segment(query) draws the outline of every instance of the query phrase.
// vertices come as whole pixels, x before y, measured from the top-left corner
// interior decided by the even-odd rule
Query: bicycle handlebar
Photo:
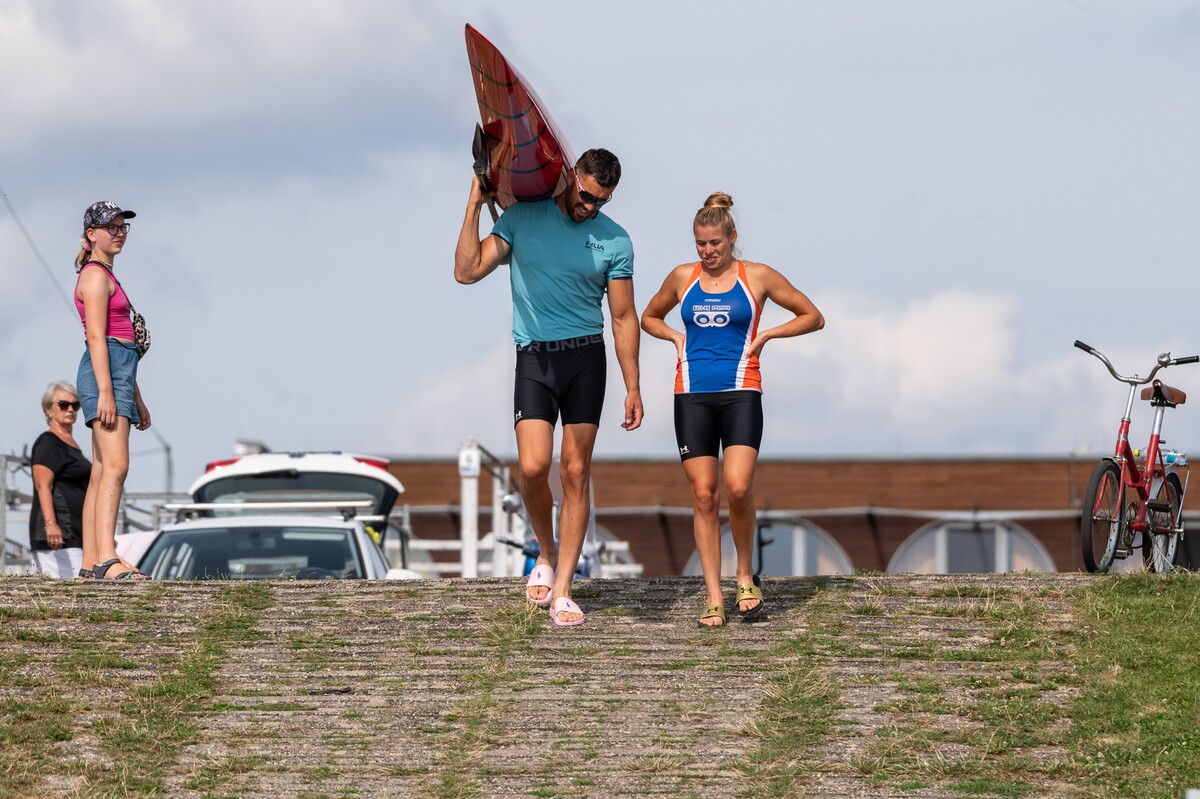
[[[1187,356],[1171,360],[1170,353],[1163,353],[1158,356],[1156,364],[1147,377],[1141,378],[1136,375],[1131,377],[1120,375],[1115,369],[1107,357],[1091,346],[1079,340],[1075,340],[1074,346],[1096,357],[1105,365],[1112,376],[1119,381],[1133,385],[1138,385],[1150,383],[1160,369],[1173,365],[1183,365],[1200,361],[1200,356]]]

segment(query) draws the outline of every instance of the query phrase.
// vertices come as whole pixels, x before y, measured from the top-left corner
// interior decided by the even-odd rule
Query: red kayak
[[[466,44],[482,124],[477,126],[473,149],[476,171],[487,190],[495,190],[495,202],[503,209],[517,202],[539,201],[555,196],[566,188],[567,171],[575,164],[575,158],[561,133],[528,83],[491,42],[468,24],[466,28]]]

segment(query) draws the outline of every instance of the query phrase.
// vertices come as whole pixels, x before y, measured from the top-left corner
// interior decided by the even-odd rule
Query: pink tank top
[[[84,269],[94,266],[101,268],[113,283],[116,291],[109,297],[106,336],[133,341],[135,337],[130,316],[130,306],[127,296],[120,285],[106,267],[96,262],[87,262],[79,272],[81,278]],[[74,301],[82,323],[86,327],[85,307],[83,302],[78,298],[78,277]]]

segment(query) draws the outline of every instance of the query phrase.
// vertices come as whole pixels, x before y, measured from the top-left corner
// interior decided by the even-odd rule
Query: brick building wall
[[[856,569],[883,571],[902,542],[934,519],[937,511],[1014,512],[1015,522],[1039,540],[1060,571],[1080,570],[1077,517],[1064,517],[1064,512],[1076,511],[1095,461],[1069,458],[866,458],[856,459],[760,460],[755,483],[755,502],[762,511],[789,512],[823,529],[844,549]],[[678,460],[606,459],[593,462],[593,485],[598,523],[629,543],[634,557],[644,565],[646,577],[680,573],[694,549],[690,517],[677,511],[691,508],[690,490]],[[414,534],[425,539],[457,538],[461,488],[456,459],[411,460],[396,459],[389,469],[407,488],[402,500],[413,508]],[[490,530],[491,483],[485,472],[479,488],[480,532]],[[1046,518],[1030,517],[1028,512],[1046,512]]]

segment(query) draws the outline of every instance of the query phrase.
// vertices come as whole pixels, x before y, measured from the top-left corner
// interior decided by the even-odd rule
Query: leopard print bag
[[[144,357],[150,348],[151,344],[151,336],[147,328],[144,317],[134,309],[130,303],[131,319],[134,332],[135,344],[139,356],[139,360]]]

